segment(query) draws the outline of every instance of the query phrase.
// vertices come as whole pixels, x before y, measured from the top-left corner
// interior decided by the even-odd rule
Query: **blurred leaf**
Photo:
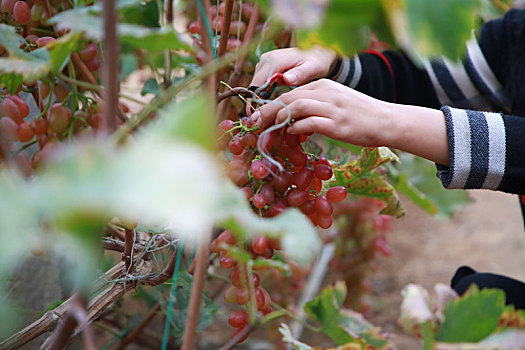
[[[444,217],[450,217],[458,210],[464,207],[471,202],[468,193],[463,190],[453,190],[445,189],[436,174],[436,168],[434,163],[408,153],[402,152],[400,155],[400,162],[394,166],[389,167],[390,177],[396,191],[402,193],[408,197],[417,205],[429,213]]]
[[[429,299],[428,292],[421,286],[411,283],[406,286],[401,293],[403,297],[401,306],[400,307],[400,313],[399,322],[403,327],[406,330],[410,332],[419,332],[421,325],[432,320],[433,316]]]
[[[373,349],[380,350],[387,349],[391,344],[384,336],[380,334],[380,328],[375,326],[366,320],[362,314],[349,309],[342,309],[340,313],[339,324],[347,330],[351,334],[356,334],[363,338],[369,346],[370,345]]]
[[[129,53],[125,53],[119,56],[121,70],[120,73],[119,79],[120,81],[124,80],[127,76],[134,72],[138,69],[138,60],[136,56],[136,55]]]
[[[220,218],[220,222],[221,226],[234,231],[240,235],[247,235],[249,238],[256,234],[264,234],[270,237],[279,237],[281,240],[281,246],[287,256],[299,263],[304,263],[312,261],[317,255],[321,247],[321,243],[316,231],[307,218],[299,210],[292,208],[288,209],[277,217],[271,218],[261,218],[254,214],[249,204],[240,190],[229,182],[223,188],[223,192],[220,197],[221,202],[216,213]]]
[[[174,139],[185,140],[199,145],[207,149],[212,150],[216,148],[215,135],[215,118],[210,101],[202,96],[196,95],[181,102],[174,101],[160,112],[160,118],[161,122],[153,126],[150,130],[157,137],[165,136]],[[169,120],[169,123],[163,122],[161,120]]]
[[[46,77],[50,74],[54,74],[63,69],[71,53],[79,48],[81,43],[81,33],[71,33],[44,47],[28,53],[16,46],[25,41],[14,32],[14,28],[0,23],[0,45],[4,46],[9,53],[9,57],[5,58],[0,58],[0,76],[6,74],[7,78],[2,78],[2,82],[6,82],[11,86],[18,81],[23,80],[32,81]]]
[[[481,7],[481,0],[465,0],[461,1],[451,0],[432,1],[422,0],[381,0],[386,8],[392,24],[397,41],[406,51],[416,57],[445,56],[454,60],[462,57],[465,51],[465,43],[472,35],[471,31],[476,26]]]
[[[24,79],[22,75],[17,74],[13,73],[4,73],[0,74],[0,87],[3,83],[8,90],[10,94],[14,95],[15,94],[18,87],[22,84]]]
[[[374,31],[381,40],[389,42],[393,42],[388,23],[380,0],[332,0],[327,9],[320,27],[298,33],[299,45],[306,48],[315,45],[319,45],[328,47],[340,54],[347,55],[351,55],[368,47],[371,32]]]
[[[154,94],[155,96],[159,96],[161,92],[160,88],[156,79],[154,78],[149,78],[145,83],[142,89],[141,93],[142,97],[148,94]]]
[[[178,284],[175,294],[175,296],[177,307],[172,310],[172,316],[170,320],[173,328],[173,333],[175,337],[179,338],[183,336],[184,332],[184,327],[186,323],[190,296],[192,292],[192,286],[193,276],[186,272],[180,272]],[[209,297],[208,292],[204,292],[203,296],[198,327],[199,332],[204,330],[204,329],[215,321],[217,312],[221,307],[217,304]]]
[[[159,12],[158,7],[156,1],[141,1],[134,5],[123,8],[119,11],[123,18],[126,23],[136,24],[154,28],[156,27],[160,27],[159,20]]]
[[[285,1],[279,0],[271,0],[272,12],[279,20],[289,28],[294,29],[306,29],[318,27],[322,21],[326,6],[324,2],[313,0],[289,0]]]
[[[497,327],[505,306],[505,294],[502,290],[496,289],[482,289],[481,291],[474,285],[470,287],[469,292],[460,298],[450,302],[445,309],[445,321],[440,325],[435,337],[436,341],[447,342],[477,342],[489,336]]]
[[[294,338],[289,327],[284,323],[281,323],[281,324],[279,328],[279,332],[281,333],[283,342],[290,344],[294,349],[299,350],[312,350],[313,348],[307,344],[303,343],[298,340]]]
[[[357,146],[340,141],[329,138],[325,138],[328,145],[327,149],[325,154],[328,159],[335,161],[341,165],[345,164],[351,161],[356,159],[361,152],[362,148],[361,146]]]
[[[123,47],[130,48],[142,49],[150,51],[159,51],[169,49],[184,49],[189,51],[193,51],[188,45],[179,39],[176,33],[172,30],[153,29],[148,27],[134,24],[120,23],[117,26],[118,37]],[[86,37],[102,42],[104,33],[102,19],[96,16],[90,14],[83,8],[65,11],[60,13],[49,20],[50,24],[56,24],[58,29],[69,29],[75,32],[84,32]]]

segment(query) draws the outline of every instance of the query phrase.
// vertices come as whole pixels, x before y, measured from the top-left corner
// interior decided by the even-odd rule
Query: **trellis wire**
[[[212,50],[213,58],[215,61],[217,58],[217,52],[215,44],[213,42],[213,33],[208,17],[201,0],[197,0],[197,3],[200,14],[202,19],[205,26],[206,31],[209,38]]]

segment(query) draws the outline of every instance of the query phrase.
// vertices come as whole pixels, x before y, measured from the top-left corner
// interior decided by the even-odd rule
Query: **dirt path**
[[[472,191],[471,195],[475,202],[455,215],[452,220],[441,220],[430,216],[404,198],[403,202],[407,215],[394,223],[394,230],[388,238],[393,252],[391,256],[380,261],[372,280],[373,292],[377,298],[373,306],[374,313],[371,320],[393,334],[393,340],[399,349],[421,349],[419,340],[405,334],[397,324],[401,299],[400,292],[408,283],[417,283],[432,291],[436,282],[448,283],[457,268],[462,265],[468,265],[479,271],[499,273],[525,281],[525,235],[517,196],[489,191]]]

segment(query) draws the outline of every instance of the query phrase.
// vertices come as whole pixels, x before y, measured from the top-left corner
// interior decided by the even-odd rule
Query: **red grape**
[[[26,25],[30,23],[31,19],[30,9],[26,2],[22,1],[17,1],[14,5],[13,10],[13,14],[15,21],[21,25]]]
[[[236,297],[237,287],[230,285],[226,290],[224,294],[224,300],[228,303],[232,304],[236,303]]]
[[[237,304],[241,305],[245,305],[249,300],[250,295],[249,294],[247,290],[243,288],[238,288],[236,294],[236,300]]]
[[[231,153],[235,155],[240,155],[242,152],[244,148],[240,138],[239,138],[236,136],[230,140],[229,143],[228,147]]]
[[[290,187],[293,175],[288,171],[284,171],[279,173],[274,176],[272,183],[276,191],[283,193]]]
[[[301,140],[300,135],[296,134],[290,134],[287,132],[285,132],[284,135],[284,142],[286,142],[286,144],[293,148],[296,148],[301,142]]]
[[[332,169],[329,165],[319,164],[314,167],[315,176],[321,180],[328,180],[332,177],[333,173]]]
[[[309,215],[314,214],[316,210],[315,205],[313,200],[308,200],[299,206],[299,208],[305,215]]]
[[[262,235],[255,235],[252,241],[252,248],[255,253],[259,254],[263,254],[267,248],[269,243],[269,242],[268,238]]]
[[[307,167],[303,167],[300,171],[293,174],[292,179],[292,184],[295,185],[298,189],[302,190],[306,189],[311,182],[314,176],[314,172],[311,168]]]
[[[332,204],[329,202],[325,196],[320,196],[316,198],[314,202],[316,210],[317,213],[324,216],[328,216],[332,214],[333,210]]]
[[[224,269],[228,269],[232,268],[236,265],[236,261],[232,258],[226,254],[224,254],[220,259],[220,266]]]
[[[96,57],[95,57],[90,60],[85,62],[85,64],[89,71],[93,72],[98,70],[100,66],[100,62],[98,58]]]
[[[261,188],[260,192],[259,192],[263,197],[267,205],[271,205],[274,201],[275,195],[274,189],[272,185],[268,183],[265,183]]]
[[[72,115],[72,111],[67,107],[62,106],[60,103],[56,103],[49,109],[47,121],[51,130],[59,135],[66,131],[70,121]]]
[[[262,194],[260,193],[256,194],[252,197],[252,202],[255,207],[261,209],[265,207],[266,205],[266,201]]]
[[[254,161],[253,161],[250,168],[252,173],[253,177],[257,179],[262,179],[267,176],[268,172],[267,168],[261,160],[256,160]]]
[[[308,192],[293,188],[295,189],[291,189],[286,193],[285,197],[289,205],[294,206],[299,206],[305,202],[307,200],[308,196]]]
[[[79,50],[79,55],[82,60],[86,62],[92,60],[97,54],[98,48],[97,50],[97,45],[96,45],[92,43],[87,43],[84,49],[80,51]]]
[[[331,202],[333,203],[337,203],[342,201],[346,198],[347,194],[347,191],[345,187],[341,186],[336,186],[327,190],[326,194],[326,198]]]
[[[22,119],[20,111],[16,103],[12,100],[8,98],[5,98],[0,104],[0,117],[8,117],[12,119],[16,124],[20,124],[22,121]]]
[[[240,311],[236,311],[231,314],[230,315],[228,319],[228,323],[233,327],[237,328],[245,326],[248,322],[248,315],[246,311],[244,310],[238,310]]]
[[[0,136],[10,142],[14,142],[14,141],[18,140],[18,136],[17,132],[18,126],[12,119],[5,117],[1,118],[0,119]]]
[[[268,309],[271,305],[271,298],[269,294],[265,289],[261,287],[262,288],[257,288],[255,292],[257,307],[259,311],[263,311]]]
[[[241,139],[242,143],[244,147],[255,147],[257,143],[257,136],[252,132],[247,132]]]
[[[294,165],[299,167],[304,166],[307,164],[307,155],[302,151],[295,149],[290,153],[288,157],[289,161]]]
[[[22,119],[28,116],[30,112],[29,105],[28,107],[27,103],[18,96],[16,95],[9,95],[11,96],[6,97],[11,100],[16,104],[18,108]]]
[[[0,6],[0,11],[5,13],[12,14],[13,14],[13,11],[16,0],[2,0]]]
[[[247,326],[240,328],[236,328],[233,330],[231,338],[233,339],[234,338],[240,333],[244,331],[248,326]],[[246,340],[249,334],[249,332],[244,336],[238,340],[238,343],[240,343]]]
[[[52,37],[47,36],[45,37],[40,37],[37,41],[37,45],[39,48],[45,46],[50,43],[56,41],[56,39]]]
[[[316,221],[318,225],[322,228],[326,229],[330,227],[331,227],[333,220],[332,216],[330,215],[327,216],[317,213],[316,217]]]
[[[19,141],[24,143],[30,141],[34,136],[34,132],[31,127],[30,123],[26,122],[23,122],[18,126],[17,133]]]

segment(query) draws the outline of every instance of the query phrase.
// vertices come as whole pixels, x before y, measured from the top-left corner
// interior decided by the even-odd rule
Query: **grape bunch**
[[[313,225],[326,229],[332,226],[333,203],[339,203],[347,197],[347,190],[341,186],[332,187],[322,194],[323,182],[331,179],[333,174],[330,164],[326,158],[314,156],[303,151],[301,144],[306,140],[308,136],[288,134],[284,128],[279,132],[261,133],[247,116],[238,121],[225,120],[219,124],[219,148],[224,150],[227,148],[234,157],[228,164],[228,175],[235,184],[240,187],[256,213],[263,217],[275,217],[289,207],[296,207],[308,217]],[[257,147],[258,142],[263,151],[268,154],[281,165],[282,169],[261,154]]]

